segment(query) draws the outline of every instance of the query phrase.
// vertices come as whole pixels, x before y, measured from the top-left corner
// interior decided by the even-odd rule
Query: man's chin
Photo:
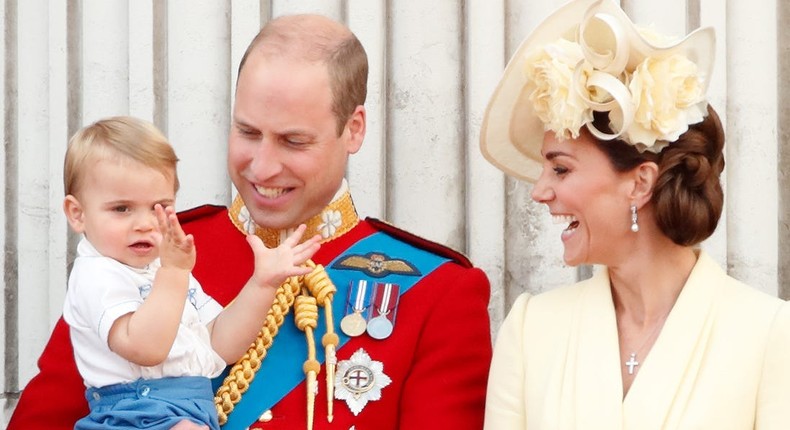
[[[250,214],[257,226],[267,229],[280,230],[295,228],[303,222],[288,214],[281,214],[263,213],[259,212]]]

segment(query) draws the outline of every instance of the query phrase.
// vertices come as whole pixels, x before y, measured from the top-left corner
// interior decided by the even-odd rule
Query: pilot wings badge
[[[361,271],[371,277],[382,278],[388,275],[393,274],[412,276],[420,276],[421,274],[417,267],[405,260],[399,259],[393,259],[385,254],[376,252],[372,252],[364,255],[352,254],[344,257],[336,262],[332,265],[332,269],[351,270]]]

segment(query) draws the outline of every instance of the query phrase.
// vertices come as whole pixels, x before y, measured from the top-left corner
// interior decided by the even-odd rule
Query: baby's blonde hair
[[[64,190],[66,195],[75,195],[79,190],[84,179],[84,173],[96,161],[109,158],[135,161],[159,171],[166,176],[173,175],[175,192],[179,190],[179,183],[176,167],[178,160],[172,147],[164,136],[153,124],[137,118],[126,116],[118,116],[100,120],[83,128],[73,135],[69,142],[64,163]]]

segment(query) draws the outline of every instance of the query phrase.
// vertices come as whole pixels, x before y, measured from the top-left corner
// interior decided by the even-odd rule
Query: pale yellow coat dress
[[[493,430],[525,429],[530,430],[656,430],[660,429],[697,430],[790,430],[790,308],[788,304],[728,277],[713,259],[702,252],[648,357],[640,362],[638,374],[624,400],[623,396],[618,338],[608,273],[603,269],[589,280],[534,296],[524,295],[517,300],[499,332],[489,380],[485,428]]]

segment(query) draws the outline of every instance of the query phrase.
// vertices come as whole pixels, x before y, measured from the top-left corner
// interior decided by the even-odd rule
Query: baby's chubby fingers
[[[309,273],[313,270],[308,267],[300,266],[304,262],[298,260],[293,252],[293,248],[285,243],[274,249],[267,248],[260,238],[254,235],[248,235],[246,239],[253,253],[255,265],[253,276],[255,283],[261,285],[277,286],[287,278],[293,276],[301,276]]]
[[[175,210],[172,206],[168,206],[165,210],[167,214],[169,228],[172,235],[177,244],[184,244],[188,246],[193,241],[190,241],[191,235],[186,235],[181,226],[177,216]]]
[[[261,255],[268,249],[263,243],[261,239],[257,236],[253,234],[246,235],[246,239],[256,259]]]
[[[169,218],[164,207],[158,203],[154,205],[154,210],[158,225],[160,233],[164,235],[170,231]]]
[[[285,241],[283,241],[283,245],[286,245],[290,247],[294,247],[298,244],[307,228],[305,224],[300,224],[294,231],[292,234],[287,237]]]
[[[320,248],[320,244],[321,236],[317,234],[302,243],[297,245],[293,247],[293,251],[295,260],[299,262],[299,264],[304,263],[308,259],[312,257]]]
[[[193,270],[196,259],[196,250],[194,238],[191,234],[187,235],[181,227],[176,215],[175,210],[172,206],[164,207],[157,203],[154,208],[160,231],[161,239],[159,246],[159,256],[161,261],[162,267],[174,267],[186,270]]]
[[[280,246],[291,248],[295,260],[295,264],[302,264],[314,254],[320,247],[321,236],[317,234],[301,243],[299,243],[303,236],[307,227],[305,224],[300,224],[297,228]]]
[[[190,235],[186,235],[181,226],[174,208],[171,206],[164,207],[160,204],[156,204],[154,208],[160,232],[165,240],[174,243],[176,246],[189,249],[194,244],[194,240]]]

